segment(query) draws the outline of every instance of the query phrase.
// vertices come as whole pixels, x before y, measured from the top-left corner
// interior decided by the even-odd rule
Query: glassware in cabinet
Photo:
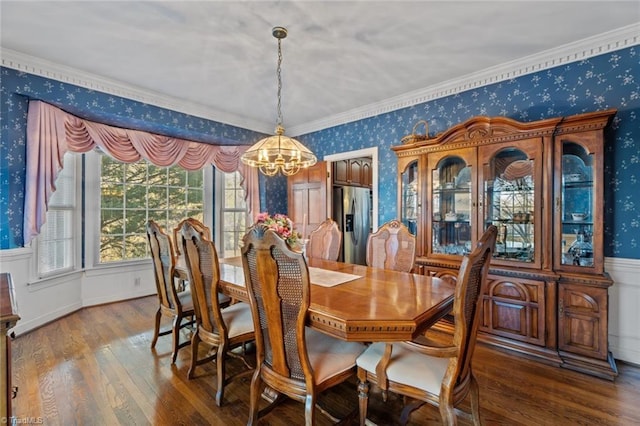
[[[530,154],[516,147],[507,147],[496,152],[483,164],[483,219],[485,227],[491,224],[498,226],[498,235],[493,258],[500,261],[534,263],[536,255],[536,215],[537,205],[535,171],[535,159],[531,159]]]
[[[570,265],[580,267],[592,267],[594,263],[594,251],[592,241],[594,233],[594,187],[592,158],[581,145],[571,142],[563,142],[562,147],[560,204],[562,247],[560,261],[561,265]]]
[[[401,172],[400,178],[401,186],[400,214],[401,220],[413,235],[417,234],[419,211],[419,206],[418,175],[419,171],[418,166],[418,161],[416,160],[409,163],[405,170]]]
[[[455,155],[451,155],[440,159],[430,168],[431,172],[430,186],[431,198],[431,254],[464,255],[471,251],[473,238],[471,225],[473,220],[472,201],[472,194],[471,167],[463,157]]]

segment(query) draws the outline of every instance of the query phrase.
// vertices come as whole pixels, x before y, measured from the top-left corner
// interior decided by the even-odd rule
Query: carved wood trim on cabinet
[[[488,223],[507,223],[513,233],[512,241],[523,241],[508,253],[505,245],[492,261],[488,284],[481,297],[480,339],[488,343],[530,355],[543,361],[611,380],[618,374],[608,346],[608,289],[613,283],[603,270],[604,198],[604,130],[615,114],[615,109],[566,117],[559,117],[524,123],[505,117],[475,117],[452,127],[430,139],[392,147],[398,158],[398,213],[409,203],[402,198],[415,192],[406,191],[407,182],[416,182],[418,205],[416,234],[418,250],[415,271],[455,280],[463,252],[475,244]],[[516,219],[513,209],[505,219],[499,197],[509,196],[503,183],[506,170],[501,161],[532,165],[522,183],[532,208]],[[577,228],[589,241],[591,254],[585,245],[574,260],[566,257],[568,252],[565,239],[582,241],[569,234]],[[565,164],[572,156],[584,160],[585,172],[571,177]],[[445,218],[446,209],[466,200],[462,197],[471,198],[463,214]],[[586,205],[573,202],[568,191],[584,187],[589,196]],[[459,187],[458,182],[450,183],[461,168],[470,169],[469,185]],[[575,221],[571,217],[576,205],[589,210],[588,219]],[[417,164],[417,180],[409,179],[408,171],[415,172]],[[449,160],[453,170],[440,169]],[[513,237],[519,228],[523,238]],[[493,182],[502,178],[497,189]]]

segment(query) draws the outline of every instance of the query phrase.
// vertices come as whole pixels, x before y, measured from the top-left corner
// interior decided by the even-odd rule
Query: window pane
[[[121,168],[105,166],[114,160],[103,155],[103,173],[117,172],[123,174],[124,182],[113,176],[102,176],[100,262],[107,262],[139,259],[149,257],[145,225],[148,219],[154,220],[171,235],[178,222],[188,216],[203,218],[204,214],[204,171],[187,172],[178,166],[167,168],[158,167],[143,161]],[[190,187],[191,182],[198,185]]]
[[[125,164],[118,163],[108,157],[103,156],[108,159],[102,161],[102,168],[101,177],[103,182],[117,183],[118,182],[123,182]]]
[[[233,173],[221,174],[223,181],[222,187],[224,192],[220,197],[222,205],[221,224],[220,237],[221,257],[231,257],[240,255],[240,242],[247,229],[246,220],[246,204],[244,200],[244,191],[240,185],[240,175],[237,172]]]
[[[167,204],[167,188],[164,186],[149,186],[148,189],[148,196],[147,200],[148,204],[148,208],[155,209],[166,208]]]
[[[118,184],[111,184],[107,182],[103,178],[103,182],[101,185],[101,204],[103,208],[122,208],[124,205],[124,185]]]
[[[76,155],[69,153],[63,158],[63,168],[60,172],[55,182],[55,189],[50,198],[45,222],[41,228],[37,241],[38,267],[39,276],[48,275],[73,269],[76,257],[75,253],[74,236],[76,196],[76,180],[75,167]]]
[[[101,211],[101,228],[104,232],[109,234],[118,233],[122,233],[124,229],[123,213],[122,210],[109,210],[105,209]]]
[[[148,167],[148,185],[166,185],[167,181],[167,172],[165,168],[160,168],[156,166],[149,164]]]
[[[146,184],[147,174],[147,167],[146,163],[142,162],[143,163],[126,164],[125,169],[125,181],[129,184],[136,184],[134,183],[142,184]]]

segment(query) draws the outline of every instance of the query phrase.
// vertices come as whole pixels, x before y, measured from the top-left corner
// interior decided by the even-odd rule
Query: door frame
[[[331,218],[332,207],[332,190],[333,186],[332,171],[332,162],[349,159],[364,157],[371,157],[372,159],[372,214],[372,226],[373,232],[376,232],[378,228],[378,147],[371,147],[362,149],[326,155],[322,159],[327,162],[327,175],[329,178],[327,188],[327,209],[328,209],[327,213]]]

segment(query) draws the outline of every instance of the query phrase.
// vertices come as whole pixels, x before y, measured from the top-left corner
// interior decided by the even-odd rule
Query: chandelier
[[[285,27],[274,27],[272,31],[273,36],[278,40],[278,47],[277,80],[278,84],[277,95],[277,121],[274,135],[262,139],[256,143],[241,156],[241,161],[249,166],[256,167],[265,175],[273,176],[280,172],[284,175],[289,176],[296,174],[300,169],[314,165],[317,160],[314,154],[299,141],[284,135],[284,128],[282,124],[281,97],[282,84],[281,77],[281,68],[282,58],[281,41],[288,35]]]

